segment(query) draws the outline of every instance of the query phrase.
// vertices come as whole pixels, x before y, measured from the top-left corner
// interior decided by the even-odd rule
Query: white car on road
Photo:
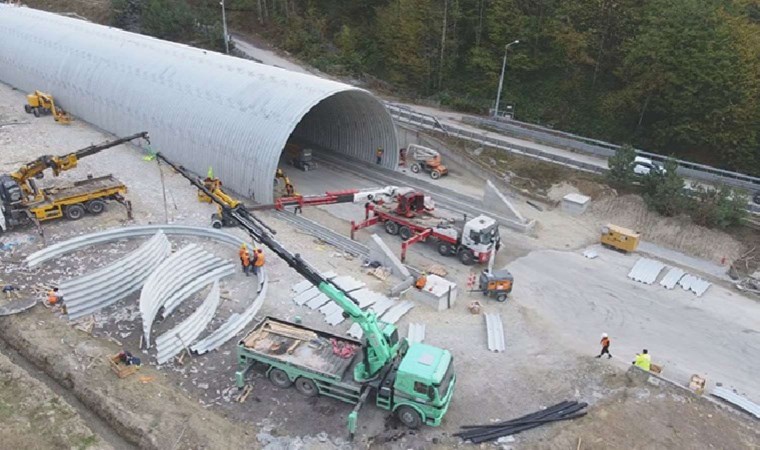
[[[651,159],[644,157],[636,156],[634,162],[635,164],[633,169],[635,174],[640,175],[648,175],[652,170],[657,171],[662,173],[666,173],[666,169],[661,166],[654,163]]]

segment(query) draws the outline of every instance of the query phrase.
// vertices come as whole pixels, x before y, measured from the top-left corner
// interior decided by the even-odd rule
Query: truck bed
[[[400,217],[403,220],[420,227],[425,228],[431,228],[435,227],[443,222],[448,224],[449,220],[431,215],[419,214],[412,218]],[[394,210],[395,212],[396,204],[384,205],[375,205],[374,209],[379,212],[392,216],[396,216]]]
[[[299,367],[337,380],[350,382],[353,378],[351,371],[346,370],[361,358],[361,343],[351,339],[280,320],[268,316],[240,341],[240,345],[247,351],[261,356],[267,359],[272,359]],[[352,357],[343,358],[333,353],[332,338],[340,344],[355,347],[355,353]]]
[[[50,188],[44,190],[47,198],[49,202],[55,202],[63,200],[67,198],[85,195],[88,193],[113,189],[121,187],[125,187],[124,184],[111,175],[108,175],[100,177],[87,179],[76,182],[70,185]]]

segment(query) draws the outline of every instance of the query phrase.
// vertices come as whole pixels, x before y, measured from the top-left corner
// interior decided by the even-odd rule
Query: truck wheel
[[[25,112],[28,114],[30,114],[32,111],[32,109],[30,105],[29,104],[25,104],[24,107]]]
[[[473,265],[475,262],[475,257],[472,251],[468,249],[465,249],[460,252],[459,257],[460,261],[465,265]]]
[[[430,173],[431,178],[435,180],[439,179],[441,177],[441,173],[437,170],[432,170]]]
[[[319,392],[318,388],[316,384],[313,380],[303,377],[299,377],[295,383],[296,390],[302,394],[307,397],[312,397],[317,396]]]
[[[402,423],[409,428],[414,429],[418,429],[422,422],[422,419],[417,411],[411,407],[403,405],[405,406],[400,406],[396,412],[397,416]]]
[[[417,163],[413,163],[412,165],[411,163],[410,170],[414,173],[419,173],[421,170],[421,168],[419,164]]]
[[[405,241],[411,238],[414,234],[411,229],[405,226],[404,226],[400,228],[398,232],[400,237]]]
[[[36,108],[32,108],[32,111],[35,117],[40,117],[40,111],[38,107]]]
[[[289,378],[286,372],[280,369],[274,368],[270,370],[270,371],[268,376],[271,382],[276,386],[280,388],[289,388],[293,383]]]
[[[496,299],[497,302],[505,302],[507,299],[507,294],[498,294],[495,299]]]
[[[447,256],[451,255],[452,251],[452,245],[446,242],[440,242],[437,247],[439,254],[443,256]]]
[[[85,212],[85,208],[80,204],[73,204],[66,207],[65,212],[65,216],[70,220],[76,220],[80,219],[84,216]]]
[[[104,201],[100,200],[91,200],[87,205],[87,211],[91,214],[96,215],[100,214],[104,211],[105,211],[106,206]]]
[[[395,235],[399,233],[399,228],[398,224],[392,221],[388,220],[387,220],[384,225],[385,229],[388,234]]]

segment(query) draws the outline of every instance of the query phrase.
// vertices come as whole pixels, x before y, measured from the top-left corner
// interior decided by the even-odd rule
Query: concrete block
[[[409,297],[414,300],[427,305],[438,311],[442,311],[454,306],[457,296],[457,284],[436,275],[428,275],[426,285],[422,290],[414,288],[409,290]]]
[[[415,276],[409,276],[400,283],[394,286],[389,289],[388,294],[392,297],[396,297],[400,295],[404,291],[410,288],[414,284],[415,280]]]
[[[487,208],[495,213],[524,224],[528,222],[524,216],[516,209],[503,193],[499,191],[493,183],[488,179],[484,190],[483,203]]]
[[[368,260],[371,262],[379,262],[381,265],[390,269],[391,273],[403,279],[404,279],[412,275],[406,267],[377,234],[373,234],[368,244],[369,251]]]
[[[590,197],[575,193],[571,193],[564,196],[561,202],[561,208],[563,212],[573,215],[579,215],[585,212],[591,202]]]

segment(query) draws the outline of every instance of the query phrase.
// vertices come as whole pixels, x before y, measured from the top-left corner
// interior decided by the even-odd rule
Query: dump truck
[[[205,185],[203,181],[181,166],[173,163],[158,152],[155,158],[168,164],[223,210],[223,214],[229,221],[233,221],[259,245],[267,248],[342,309],[345,316],[359,325],[363,332],[363,341],[357,341],[280,319],[268,317],[251,330],[238,344],[236,382],[238,387],[243,388],[247,371],[257,365],[264,368],[267,376],[274,385],[284,389],[294,385],[306,396],[323,395],[356,405],[348,417],[348,428],[351,437],[356,431],[359,410],[372,393],[377,406],[395,413],[401,422],[412,429],[424,424],[435,426],[440,424],[451,403],[456,382],[452,354],[447,350],[420,343],[411,343],[399,337],[398,328],[393,324],[381,322],[373,311],[361,309],[358,301],[319,272],[298,254],[294,254],[273,238],[274,231],[237,200],[219,196]]]
[[[128,215],[131,215],[131,206],[124,196],[127,192],[127,187],[113,176],[90,177],[70,184],[40,189],[34,181],[43,177],[46,170],[50,168],[54,176],[58,176],[61,172],[76,168],[80,159],[97,153],[125,142],[140,138],[148,139],[147,131],[130,136],[91,146],[60,156],[45,155],[23,165],[11,173],[0,175],[0,233],[11,230],[16,227],[32,224],[39,226],[40,222],[64,217],[71,220],[78,220],[88,213],[96,215],[106,210],[106,201],[117,201],[126,207]]]

